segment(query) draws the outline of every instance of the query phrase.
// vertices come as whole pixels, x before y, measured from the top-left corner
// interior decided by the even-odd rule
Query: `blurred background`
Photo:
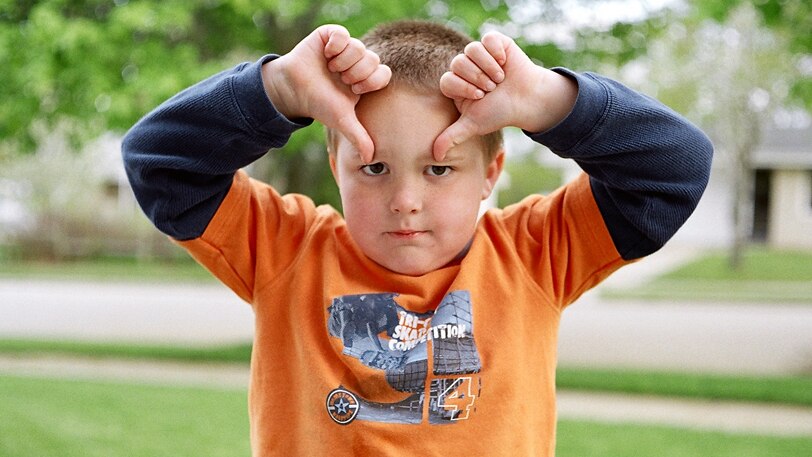
[[[245,387],[252,329],[250,308],[213,280],[148,223],[135,202],[120,161],[120,138],[135,121],[176,92],[214,73],[268,53],[284,53],[321,23],[341,23],[356,37],[380,22],[409,17],[445,22],[476,37],[492,29],[510,35],[539,65],[603,73],[666,103],[704,129],[717,147],[710,185],[696,213],[663,251],[622,271],[566,312],[562,321],[559,380],[561,417],[558,455],[807,455],[812,445],[812,32],[812,4],[807,0],[428,0],[259,0],[96,0],[0,1],[0,258],[0,455],[248,455]],[[285,192],[300,192],[339,208],[338,193],[330,175],[321,127],[313,126],[298,132],[287,145],[253,164],[248,172]],[[490,204],[503,207],[531,193],[551,191],[577,174],[577,167],[509,129],[506,171]]]

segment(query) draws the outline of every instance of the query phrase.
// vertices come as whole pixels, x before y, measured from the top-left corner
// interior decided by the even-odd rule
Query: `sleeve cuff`
[[[567,117],[555,127],[540,133],[524,132],[533,140],[546,146],[559,156],[566,158],[574,158],[569,152],[580,143],[583,139],[588,137],[596,127],[600,125],[608,110],[610,102],[610,95],[606,87],[588,73],[580,74],[561,67],[552,69],[563,75],[574,79],[578,85],[578,93],[575,105]]]
[[[300,119],[293,121],[278,112],[266,94],[263,84],[261,71],[262,65],[280,56],[273,54],[268,54],[255,62],[247,64],[234,76],[232,85],[236,101],[243,116],[248,125],[257,132],[263,134],[283,135],[287,137],[295,131],[312,124],[313,120],[308,118]]]

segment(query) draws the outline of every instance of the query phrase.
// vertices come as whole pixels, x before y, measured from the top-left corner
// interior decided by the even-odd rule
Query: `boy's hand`
[[[337,25],[324,25],[316,29],[287,54],[263,65],[263,81],[266,92],[278,111],[290,119],[305,117],[310,117],[341,133],[356,147],[363,161],[367,163],[372,160],[374,146],[371,138],[356,116],[355,107],[361,94],[381,89],[387,85],[391,77],[391,69],[381,64],[377,54],[367,50],[361,41],[351,37],[344,27]]]
[[[441,77],[440,88],[444,95],[453,99],[461,115],[459,119],[440,134],[435,141],[433,151],[436,160],[442,160],[450,148],[474,136],[487,134],[508,126],[515,126],[531,132],[543,132],[559,123],[571,110],[577,96],[577,84],[564,76],[534,64],[512,39],[498,32],[489,32],[482,37],[481,41],[469,43],[464,52],[453,59],[449,71]]]

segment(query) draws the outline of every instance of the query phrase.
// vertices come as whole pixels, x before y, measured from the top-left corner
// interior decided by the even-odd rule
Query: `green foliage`
[[[763,25],[782,39],[787,45],[773,46],[772,51],[777,59],[789,62],[797,62],[801,59],[807,59],[812,58],[812,36],[809,32],[812,28],[812,2],[805,0],[763,0],[755,2],[740,0],[692,0],[693,14],[683,20],[689,23],[709,19],[719,23],[726,23],[737,9],[743,5],[752,5],[757,12]],[[812,80],[808,74],[795,78],[792,82],[790,89],[790,101],[800,104],[808,110],[812,110]],[[767,63],[763,66],[768,69],[771,65]]]
[[[408,17],[447,21],[474,35],[482,22],[507,20],[507,6],[502,2],[466,2],[448,2],[423,0],[381,1],[335,0],[265,1],[226,0],[189,2],[178,0],[46,0],[22,2],[0,1],[0,68],[15,69],[4,73],[0,99],[14,101],[0,105],[0,161],[36,150],[39,141],[31,126],[42,125],[50,129],[60,126],[75,147],[107,130],[123,132],[154,107],[182,89],[210,75],[243,61],[254,60],[269,52],[285,53],[321,23],[340,22],[358,37],[379,22]],[[280,191],[307,193],[317,202],[339,206],[339,197],[328,168],[321,129],[312,127],[296,134],[283,153],[269,156],[256,165],[254,175],[273,183]]]
[[[76,119],[74,135],[80,140],[109,129],[120,131],[127,129],[142,115],[173,94],[208,75],[246,59],[252,60],[268,52],[284,53],[322,22],[343,22],[354,34],[360,34],[379,22],[404,17],[435,17],[441,20],[452,20],[471,33],[487,18],[505,19],[506,6],[487,12],[476,3],[460,2],[432,9],[431,2],[412,0],[393,2],[324,1],[320,0],[289,2],[269,0],[262,2],[235,0],[188,2],[177,0],[108,1],[100,0],[71,1],[47,0],[36,2],[0,2],[0,67],[15,70],[4,72],[4,83],[0,88],[0,98],[15,101],[0,106],[0,139],[6,146],[31,150],[36,142],[29,128],[35,121],[44,120],[51,126],[65,119]]]
[[[697,17],[708,18],[721,23],[727,20],[732,11],[744,3],[752,3],[768,27],[790,34],[792,44],[789,50],[794,53],[800,52],[809,54],[812,50],[812,36],[809,32],[812,28],[812,3],[807,0],[763,0],[755,2],[748,2],[744,0],[694,0],[690,3],[695,7]]]
[[[429,18],[451,24],[477,37],[482,30],[497,28],[513,36],[532,58],[546,66],[564,65],[579,70],[610,72],[649,53],[652,41],[667,36],[673,25],[684,22],[688,31],[707,18],[723,22],[742,0],[692,0],[688,16],[666,11],[654,11],[645,18],[611,24],[574,26],[562,3],[551,0],[507,1],[503,0],[461,1],[435,0],[316,0],[284,1],[210,0],[191,2],[176,0],[60,0],[22,1],[0,0],[0,68],[5,69],[0,93],[0,151],[0,163],[36,150],[40,141],[36,129],[61,129],[75,147],[106,131],[123,132],[147,112],[178,91],[218,71],[271,52],[285,53],[318,25],[328,22],[342,23],[357,37],[378,23],[401,18]],[[254,175],[271,182],[282,192],[301,192],[312,196],[317,203],[340,204],[327,164],[321,130],[314,126],[294,135],[284,152],[269,156],[256,165]],[[771,52],[778,61],[793,62],[810,53],[812,8],[807,0],[766,0],[755,3],[764,23],[788,44]],[[808,77],[791,81],[788,94],[794,99],[812,107],[812,83]],[[678,103],[699,104],[690,81],[662,94]],[[563,44],[551,38],[533,39],[531,31],[561,26],[572,40]],[[596,0],[581,0],[566,7],[588,7]]]
[[[519,36],[526,27],[539,23],[552,25],[564,19],[563,10],[553,1],[518,2],[490,1],[475,2],[412,0],[397,1],[313,0],[292,2],[231,0],[186,2],[179,0],[48,0],[42,1],[0,1],[0,67],[15,70],[5,72],[0,98],[14,101],[0,105],[0,140],[6,148],[31,150],[35,142],[29,127],[41,119],[51,126],[64,119],[74,119],[74,136],[79,140],[109,129],[123,131],[145,113],[176,92],[210,74],[244,60],[254,59],[267,52],[284,53],[319,24],[327,22],[342,22],[357,36],[380,22],[406,17],[429,18],[450,22],[476,37],[481,26],[518,25],[517,39],[533,57],[547,65],[564,65],[591,70],[606,64],[621,65],[645,53],[648,40],[661,34],[667,23],[664,13],[656,13],[644,21],[617,23],[607,29],[586,27],[573,31],[577,39],[573,49],[564,49],[553,41],[535,42]],[[755,4],[767,25],[791,36],[792,52],[810,52],[812,11],[806,0],[766,0]],[[742,0],[716,1],[694,0],[695,15],[722,21]],[[794,88],[795,95],[808,97],[809,89]]]

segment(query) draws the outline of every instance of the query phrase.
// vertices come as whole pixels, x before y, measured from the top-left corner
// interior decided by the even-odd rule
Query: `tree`
[[[480,3],[413,0],[388,1],[324,0],[281,1],[210,0],[194,2],[175,0],[64,0],[22,1],[0,0],[0,68],[4,69],[0,98],[12,101],[0,105],[0,160],[37,150],[35,129],[58,129],[65,132],[75,146],[108,130],[123,132],[149,110],[178,91],[218,71],[269,52],[285,53],[318,25],[327,22],[343,23],[357,36],[379,22],[404,17],[432,18],[448,21],[472,34],[484,20],[507,20],[507,5],[497,0]],[[271,154],[253,170],[284,191],[310,192],[320,202],[338,203],[337,193],[332,184],[325,158],[322,135],[317,127],[296,135],[284,153]]]
[[[647,58],[634,67],[639,73],[642,67],[648,86],[645,90],[707,127],[716,145],[717,157],[725,163],[731,184],[733,232],[729,262],[734,269],[740,266],[744,249],[750,237],[752,220],[754,179],[751,158],[754,149],[759,145],[763,126],[768,124],[774,111],[793,102],[792,89],[803,77],[793,63],[790,39],[779,30],[767,28],[760,12],[749,3],[741,3],[725,13],[722,23],[696,15],[672,22],[663,37],[650,43]]]

